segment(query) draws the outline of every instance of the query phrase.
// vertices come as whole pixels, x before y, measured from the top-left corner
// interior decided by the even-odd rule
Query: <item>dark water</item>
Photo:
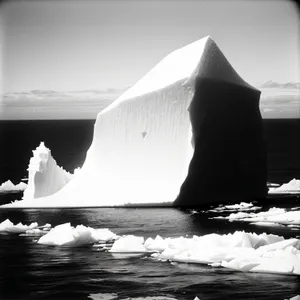
[[[98,294],[98,299],[107,299],[114,296],[120,299],[151,296],[155,297],[162,296],[180,299],[194,299],[196,295],[201,299],[284,299],[300,294],[300,279],[296,276],[243,273],[201,265],[176,264],[154,261],[148,257],[114,256],[110,253],[97,251],[91,247],[75,248],[52,247],[36,244],[31,237],[21,237],[17,235],[0,235],[0,299],[87,299],[90,294]],[[296,230],[261,228],[245,224],[232,223],[221,220],[209,220],[209,214],[192,214],[188,211],[160,208],[136,209],[130,208],[120,209],[93,209],[0,209],[0,222],[8,218],[15,223],[22,222],[27,224],[35,221],[40,224],[51,223],[53,226],[70,221],[73,225],[81,224],[98,228],[109,228],[117,234],[131,234],[154,238],[158,234],[164,237],[194,235],[202,235],[208,233],[227,233],[239,230],[273,233],[290,237],[300,236],[300,232]],[[0,183],[10,179],[17,184],[21,178],[27,177],[27,166],[33,150],[43,141],[50,149],[58,164],[70,171],[79,166],[84,162],[86,152],[92,140],[94,120],[76,120],[72,121],[0,121]],[[295,178],[300,178],[300,119],[288,119],[274,120],[263,120],[268,154],[268,181],[283,183]],[[299,199],[293,198],[270,199],[264,205],[268,207],[300,206]],[[0,194],[0,204],[7,203],[12,200],[21,198],[21,194]]]
[[[136,256],[112,254],[108,252],[100,252],[91,247],[74,248],[45,246],[35,243],[32,237],[26,237],[15,235],[0,235],[0,299],[87,299],[90,294],[98,294],[98,299],[105,299],[104,294],[114,294],[119,299],[139,297],[153,297],[162,296],[180,299],[194,299],[196,295],[201,299],[283,299],[300,294],[300,278],[296,276],[242,273],[198,264],[172,264],[168,262],[155,261],[148,255]],[[9,218],[15,222],[21,221],[25,223],[36,221],[40,224],[48,222],[54,226],[64,222],[70,222],[74,225],[82,224],[96,228],[109,228],[118,235],[131,234],[147,237],[154,237],[158,234],[164,237],[171,237],[201,235],[214,232],[220,234],[233,232],[237,229],[248,231],[263,232],[279,234],[288,237],[300,235],[300,231],[292,231],[288,229],[257,228],[250,225],[233,223],[222,220],[212,220],[208,219],[211,215],[206,213],[192,214],[189,210],[185,211],[169,208],[141,208],[137,209],[129,208],[95,208],[93,209],[30,209],[16,210],[10,209],[0,210],[0,221]]]
[[[44,141],[47,147],[51,149],[53,156],[59,165],[64,167],[67,171],[72,171],[77,167],[82,165],[85,159],[86,151],[89,147],[93,136],[93,132],[94,120],[50,120],[38,121],[0,121],[0,183],[10,179],[15,183],[19,182],[21,178],[27,177],[27,167],[33,150],[39,145],[40,141]],[[280,183],[286,182],[294,178],[300,178],[300,119],[264,119],[264,128],[267,147],[268,163],[268,180]]]

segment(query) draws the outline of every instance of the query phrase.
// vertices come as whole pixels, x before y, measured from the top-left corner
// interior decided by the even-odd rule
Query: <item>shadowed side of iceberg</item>
[[[229,201],[247,201],[266,197],[267,192],[266,181],[266,154],[262,120],[259,108],[260,91],[222,81],[202,78],[196,81],[195,93],[190,106],[189,111],[193,134],[194,154],[189,166],[188,175],[181,187],[180,193],[173,205],[182,206],[197,206],[197,205],[217,202],[222,203]]]

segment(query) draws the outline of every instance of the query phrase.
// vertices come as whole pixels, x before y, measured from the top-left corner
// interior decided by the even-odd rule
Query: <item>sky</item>
[[[299,36],[300,16],[294,3],[286,0],[278,1],[263,0],[259,1],[201,0],[99,0],[76,0],[29,0],[17,1],[2,1],[1,8],[1,71],[2,93],[26,92],[33,90],[76,91],[94,89],[99,90],[116,89],[120,90],[132,85],[157,64],[163,57],[176,49],[209,35],[213,38],[234,68],[250,84],[258,86],[269,80],[277,82],[300,82]]]
[[[163,58],[167,54],[180,47],[208,35],[212,37],[241,76],[252,84],[258,84],[268,80],[280,82],[299,81],[299,14],[293,2],[285,1],[245,1],[213,0],[209,1],[135,0],[69,1],[65,0],[57,1],[53,0],[29,1],[4,1],[1,8],[3,28],[3,63],[2,71],[4,92],[18,92],[36,89],[71,90],[121,88],[133,84]]]

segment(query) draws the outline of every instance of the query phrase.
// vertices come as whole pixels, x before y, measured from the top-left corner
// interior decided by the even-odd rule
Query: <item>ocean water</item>
[[[117,299],[140,298],[150,300],[167,298],[178,299],[194,299],[197,295],[200,300],[207,299],[287,299],[300,293],[300,278],[296,276],[242,273],[225,269],[193,264],[176,264],[155,261],[146,255],[139,256],[119,255],[99,251],[91,247],[70,248],[64,247],[51,247],[37,244],[32,237],[23,237],[16,235],[0,235],[0,299]],[[264,232],[282,235],[286,237],[300,237],[300,231],[283,228],[260,227],[247,224],[209,219],[210,214],[199,211],[195,214],[188,210],[181,210],[170,208],[93,208],[83,209],[0,209],[0,223],[8,218],[15,223],[22,222],[26,224],[37,222],[41,224],[50,223],[54,226],[66,222],[76,225],[82,224],[96,228],[108,228],[118,235],[131,234],[154,238],[158,234],[164,237],[188,236],[215,233],[223,234],[241,230],[259,233]],[[57,163],[70,172],[84,162],[86,152],[92,140],[94,120],[80,120],[66,121],[59,121],[0,121],[0,183],[10,179],[15,183],[27,177],[27,166],[33,150],[43,141],[50,148]],[[300,177],[300,119],[265,119],[264,125],[268,159],[268,181],[282,183]],[[298,197],[276,197],[257,204],[263,205],[266,209],[270,207],[293,207],[300,206]],[[9,194],[0,194],[0,205],[22,197],[19,192]]]
[[[91,144],[93,136],[93,129],[95,120],[62,120],[18,121],[0,121],[0,183],[10,179],[15,183],[19,182],[21,178],[27,177],[27,170],[29,159],[32,155],[32,151],[38,146],[41,141],[44,141],[47,147],[51,149],[53,156],[59,165],[64,167],[67,171],[72,171],[77,167],[82,165],[85,159],[86,152]],[[300,140],[299,136],[300,128],[300,119],[264,119],[264,130],[267,149],[268,171],[268,180],[280,183],[286,182],[298,176],[300,179]]]
[[[0,299],[92,299],[108,299],[112,296],[116,299],[156,297],[168,297],[187,300],[196,298],[206,299],[285,299],[300,294],[300,280],[299,276],[242,273],[221,268],[214,268],[205,265],[163,262],[153,260],[150,255],[136,255],[116,254],[100,251],[92,247],[80,247],[76,248],[48,246],[37,244],[34,237],[1,234],[0,239]],[[262,228],[248,224],[209,219],[212,215],[208,213],[168,208],[91,208],[87,209],[12,209],[0,210],[0,221],[9,218],[14,222],[29,223],[35,221],[41,224],[50,223],[54,226],[66,222],[76,225],[82,224],[96,228],[108,228],[118,235],[129,234],[154,238],[158,234],[164,237],[173,237],[199,235],[210,233],[223,234],[240,230],[260,233],[264,232],[282,235],[286,237],[295,237],[300,235],[300,231],[283,228]]]

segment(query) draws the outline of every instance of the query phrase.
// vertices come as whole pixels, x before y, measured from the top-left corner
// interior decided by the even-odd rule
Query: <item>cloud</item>
[[[0,119],[73,119],[92,119],[96,118],[98,112],[99,112],[109,105],[123,93],[128,87],[119,89],[112,88],[104,90],[97,90],[93,89],[80,91],[65,91],[41,90],[34,90],[26,92],[12,93],[6,93],[0,102]]]
[[[296,89],[300,90],[300,83],[293,82],[283,83],[278,83],[271,80],[269,80],[260,86],[260,88],[272,88],[289,89]]]

